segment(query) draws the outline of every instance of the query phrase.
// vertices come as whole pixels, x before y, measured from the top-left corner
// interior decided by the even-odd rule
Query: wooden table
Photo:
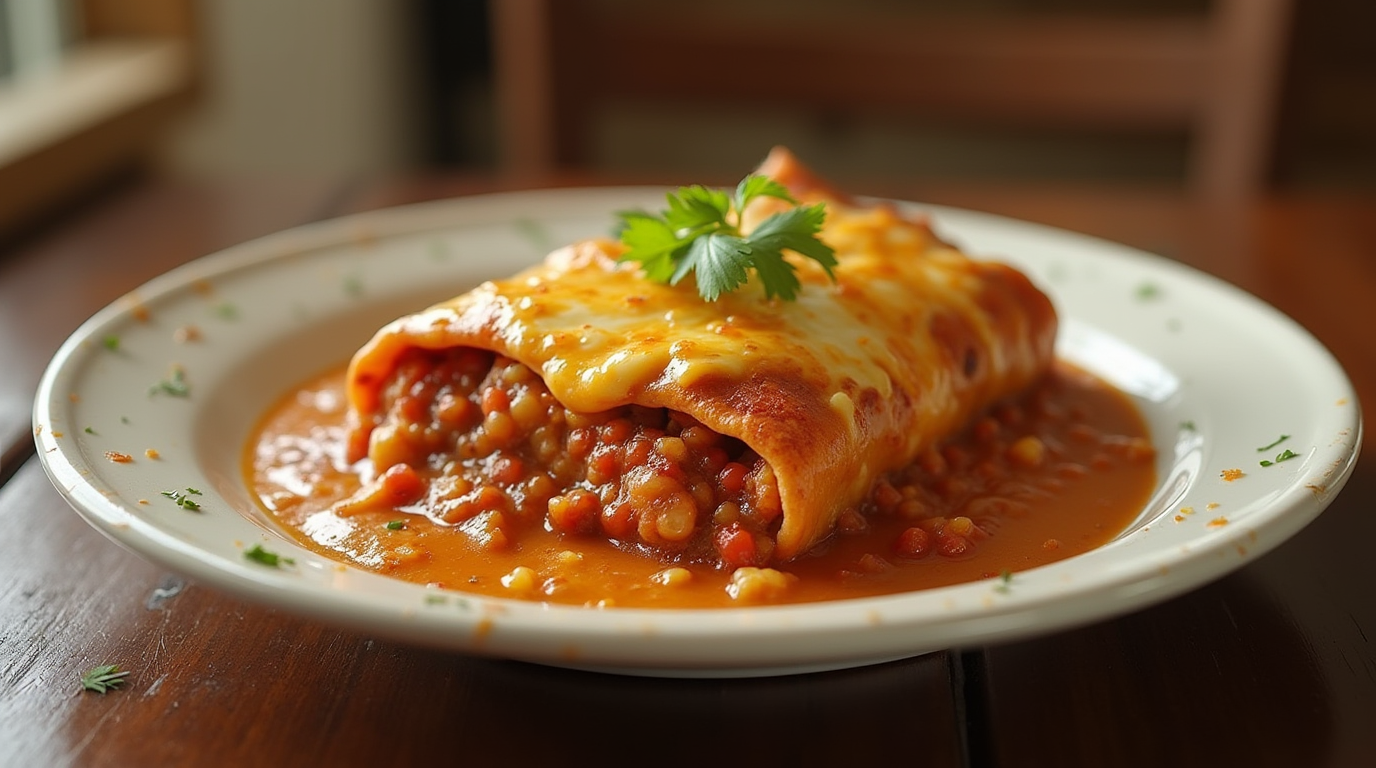
[[[1214,584],[1122,618],[1023,642],[960,649],[852,671],[752,680],[666,680],[615,677],[423,650],[321,625],[223,595],[153,566],[102,538],[65,505],[35,459],[30,422],[34,388],[52,353],[80,322],[116,297],[179,263],[284,227],[364,209],[499,188],[491,179],[431,178],[357,184],[247,182],[192,184],[147,179],[113,191],[0,254],[0,765],[646,765],[1203,765],[1352,766],[1376,764],[1376,583],[1369,549],[1376,540],[1376,472],[1364,464],[1324,515],[1287,543]],[[1199,209],[1167,193],[971,187],[880,191],[1027,218],[1115,239],[1199,265],[1256,293],[1310,328],[1345,364],[1365,402],[1376,402],[1376,358],[1368,338],[1376,306],[1376,196],[1285,196],[1231,211]],[[82,671],[112,660],[133,671],[125,688],[105,696],[77,691]]]

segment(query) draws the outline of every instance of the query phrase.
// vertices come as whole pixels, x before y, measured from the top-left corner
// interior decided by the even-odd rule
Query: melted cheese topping
[[[587,241],[556,251],[542,264],[506,280],[487,282],[470,293],[391,323],[355,356],[348,375],[354,422],[353,459],[365,454],[367,434],[379,416],[379,389],[399,356],[410,347],[440,349],[463,344],[490,349],[538,370],[552,394],[571,410],[592,413],[631,403],[684,411],[719,433],[741,439],[774,467],[784,508],[777,553],[783,561],[802,553],[829,533],[838,515],[859,502],[878,474],[905,463],[965,424],[979,410],[1024,388],[1049,368],[1057,322],[1050,303],[1023,275],[1003,265],[976,261],[936,238],[924,220],[904,217],[890,205],[859,207],[830,195],[809,193],[828,202],[828,216],[821,237],[836,250],[835,283],[811,260],[793,259],[803,286],[797,301],[766,300],[760,287],[753,283],[712,303],[702,301],[690,277],[675,287],[648,282],[632,264],[618,263],[618,243]]]

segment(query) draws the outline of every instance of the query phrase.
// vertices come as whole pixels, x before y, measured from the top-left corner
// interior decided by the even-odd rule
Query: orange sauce
[[[878,512],[872,503],[812,552],[775,567],[786,575],[787,586],[768,603],[801,603],[897,593],[1001,576],[1074,556],[1102,545],[1130,525],[1150,496],[1157,480],[1146,425],[1129,398],[1096,378],[1062,363],[1027,397],[992,410],[940,449],[940,473],[916,467],[895,477],[877,497],[908,485],[920,485],[921,518]],[[508,546],[496,551],[463,525],[443,526],[412,509],[372,509],[340,517],[330,507],[353,494],[370,475],[366,460],[351,466],[345,460],[345,404],[342,369],[306,382],[283,398],[265,417],[245,450],[244,475],[263,506],[288,534],[311,551],[378,573],[445,589],[574,605],[677,608],[734,606],[746,601],[729,595],[732,573],[703,565],[667,563],[617,547],[603,537],[555,533],[533,525]],[[970,546],[963,551],[941,551],[941,525],[958,520],[976,527],[959,539]],[[1046,449],[1026,455],[1027,437]],[[912,536],[932,545],[915,554]]]

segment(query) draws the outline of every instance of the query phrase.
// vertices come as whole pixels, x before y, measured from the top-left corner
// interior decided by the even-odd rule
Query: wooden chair
[[[598,110],[619,100],[775,104],[820,113],[878,113],[1038,128],[1183,132],[1190,138],[1186,185],[1206,198],[1235,199],[1255,193],[1266,181],[1291,0],[1215,0],[1205,14],[1142,17],[1026,14],[940,15],[856,10],[856,5],[837,3],[838,13],[791,19],[744,13],[750,4],[733,6],[649,2],[609,4],[595,0],[493,0],[491,4],[502,167],[515,174],[582,168],[588,163],[592,121]]]

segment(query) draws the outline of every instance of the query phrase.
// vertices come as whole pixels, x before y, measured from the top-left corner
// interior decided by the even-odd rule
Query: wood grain
[[[1222,580],[1151,609],[1070,632],[985,650],[987,697],[997,765],[1159,766],[1163,765],[1366,766],[1376,750],[1376,656],[1376,599],[1372,599],[1369,548],[1376,535],[1376,471],[1361,465],[1347,487],[1317,521],[1284,545]]]
[[[328,626],[234,598],[153,566],[106,540],[68,508],[33,456],[28,423],[34,386],[53,351],[80,322],[124,292],[188,259],[310,219],[449,196],[517,188],[518,182],[445,176],[334,185],[140,183],[11,248],[0,260],[0,425],[7,466],[0,473],[0,721],[0,764],[57,766],[322,764],[383,766],[440,763],[527,765],[790,765],[927,764],[941,766],[1368,765],[1376,750],[1376,600],[1372,600],[1367,551],[1376,534],[1376,473],[1363,464],[1329,510],[1293,539],[1210,585],[1152,608],[1046,637],[842,672],[755,680],[664,680],[609,676],[432,651]],[[875,190],[1025,218],[1129,243],[1192,263],[1249,289],[1308,327],[1350,371],[1363,401],[1376,401],[1376,360],[1367,338],[1376,298],[1376,198],[1282,198],[1220,214],[1166,195],[971,188]],[[77,690],[80,672],[101,663],[118,663],[132,672],[124,688],[103,696]]]

